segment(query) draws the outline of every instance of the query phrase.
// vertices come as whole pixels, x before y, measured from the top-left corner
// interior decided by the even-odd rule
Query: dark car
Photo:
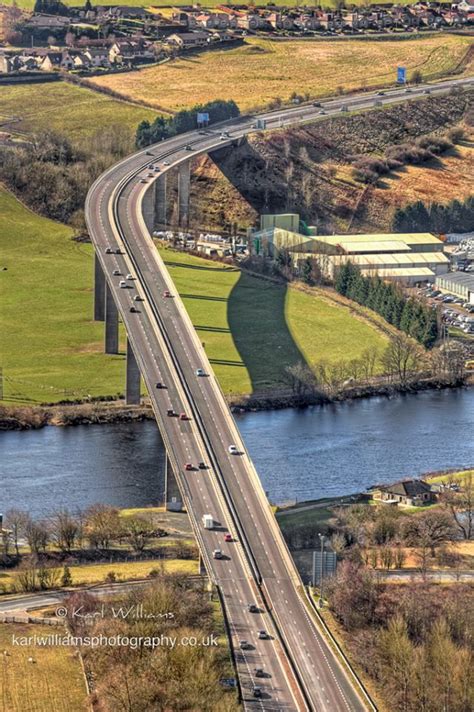
[[[167,416],[172,417],[175,415],[174,410],[172,409],[168,409],[167,412]]]

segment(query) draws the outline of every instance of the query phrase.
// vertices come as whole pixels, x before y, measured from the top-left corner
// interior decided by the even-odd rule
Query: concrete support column
[[[126,405],[140,405],[140,387],[141,375],[132,346],[128,338],[127,339],[126,364]]]
[[[105,276],[100,262],[96,252],[94,254],[94,321],[104,321],[105,317]]]
[[[105,353],[110,354],[117,354],[119,350],[119,338],[118,315],[118,311],[108,282],[106,282],[105,315]]]
[[[171,464],[169,461],[168,455],[166,455],[165,462],[165,508],[169,511],[182,511],[182,499]]]
[[[154,230],[155,214],[155,187],[152,183],[145,193],[143,198],[142,209],[144,221],[148,230],[151,236]]]
[[[187,228],[189,225],[189,213],[190,191],[190,161],[188,160],[178,165],[178,223],[180,227]]]
[[[161,228],[165,226],[167,222],[167,174],[165,173],[158,178],[155,183],[155,225]]]

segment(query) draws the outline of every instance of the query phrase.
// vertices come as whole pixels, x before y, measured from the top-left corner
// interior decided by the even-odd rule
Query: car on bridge
[[[224,541],[227,542],[232,542],[232,535],[230,533],[226,533],[224,536]]]
[[[258,699],[262,698],[263,692],[262,693],[262,688],[258,686],[254,686],[253,690],[253,694],[254,698],[258,698]]]
[[[258,638],[264,640],[268,639],[268,634],[265,629],[264,631],[263,629],[258,631]]]
[[[170,294],[169,290],[165,290],[163,293],[163,297],[168,298],[172,297],[171,296],[171,292]]]
[[[248,612],[253,613],[257,613],[260,611],[255,603],[249,603],[248,605],[247,603],[247,608]]]
[[[179,418],[181,421],[185,421],[190,420],[189,416],[185,413],[183,412],[184,413],[180,413]]]
[[[205,376],[205,373],[203,369],[202,368],[198,368],[197,370],[196,368],[196,376],[200,377]]]
[[[238,454],[238,450],[236,446],[234,445],[229,445],[228,450],[229,453],[233,455]]]
[[[138,294],[134,296],[133,299],[136,302],[140,302],[145,300]]]
[[[108,254],[112,254],[114,253],[114,249],[113,251],[112,247],[108,246],[107,248],[106,246],[105,253]]]
[[[223,554],[221,550],[219,549],[215,549],[213,552],[213,558],[219,560],[223,558]]]
[[[261,678],[265,676],[264,670],[261,668],[255,668],[254,673],[256,678]]]
[[[158,389],[163,389],[165,388],[164,384],[160,381],[157,382],[155,387]]]
[[[193,467],[192,463],[186,463],[184,469],[187,471],[193,471],[194,469],[194,465]]]
[[[132,313],[139,313],[139,311],[135,306],[131,306],[129,310]]]
[[[198,467],[200,470],[204,470],[207,469],[207,465],[203,462],[199,462]]]
[[[252,646],[250,644],[247,640],[240,640],[239,642],[239,646],[241,650],[247,650],[251,649]]]
[[[120,276],[121,274],[120,270],[118,269],[114,269],[113,271],[113,275],[116,276]]]
[[[120,280],[119,285],[120,288],[128,288],[128,285],[126,281],[124,280]]]

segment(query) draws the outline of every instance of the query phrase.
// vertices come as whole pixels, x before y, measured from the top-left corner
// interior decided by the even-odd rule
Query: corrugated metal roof
[[[375,242],[400,241],[404,242],[408,245],[413,244],[417,245],[422,244],[429,244],[438,243],[442,244],[440,240],[431,233],[385,233],[381,234],[360,234],[332,235],[326,236],[322,235],[314,236],[318,241],[333,245],[339,244],[342,246],[346,243],[355,243],[366,242],[371,244]]]
[[[382,241],[374,240],[376,241],[364,242],[358,242],[344,241],[343,248],[347,253],[351,253],[375,251],[394,251],[405,251],[411,249],[406,242],[399,240],[392,240]]]
[[[381,266],[386,265],[401,265],[445,264],[449,264],[449,258],[441,252],[429,252],[425,253],[377,254],[365,255],[350,255],[327,256],[326,258],[335,265],[343,264],[347,262],[351,262],[358,265],[362,268],[365,265]]]
[[[470,273],[460,272],[455,272],[451,273],[448,273],[439,277],[438,278],[440,284],[446,284],[450,283],[459,284],[468,287],[472,291],[474,291],[474,274]]]
[[[376,271],[378,276],[383,277],[418,277],[421,279],[425,279],[429,277],[434,277],[435,275],[433,271],[427,267],[421,267],[417,268],[384,269],[377,268],[369,269],[371,268],[361,269],[362,274],[370,274]]]

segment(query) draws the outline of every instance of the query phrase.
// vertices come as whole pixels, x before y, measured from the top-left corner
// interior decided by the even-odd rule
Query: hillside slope
[[[404,167],[386,177],[378,187],[367,187],[352,178],[351,163],[357,158],[368,155],[381,155],[387,148],[427,134],[441,134],[451,127],[467,121],[474,105],[474,92],[452,93],[444,97],[428,97],[418,101],[313,123],[301,127],[254,135],[240,147],[216,152],[211,159],[201,159],[194,173],[195,220],[198,224],[218,226],[224,220],[235,220],[243,226],[254,224],[260,212],[297,211],[308,223],[317,225],[321,232],[353,232],[390,230],[395,208],[421,199],[448,202],[453,198],[463,199],[473,192],[474,145],[468,139],[437,161],[417,166]]]

